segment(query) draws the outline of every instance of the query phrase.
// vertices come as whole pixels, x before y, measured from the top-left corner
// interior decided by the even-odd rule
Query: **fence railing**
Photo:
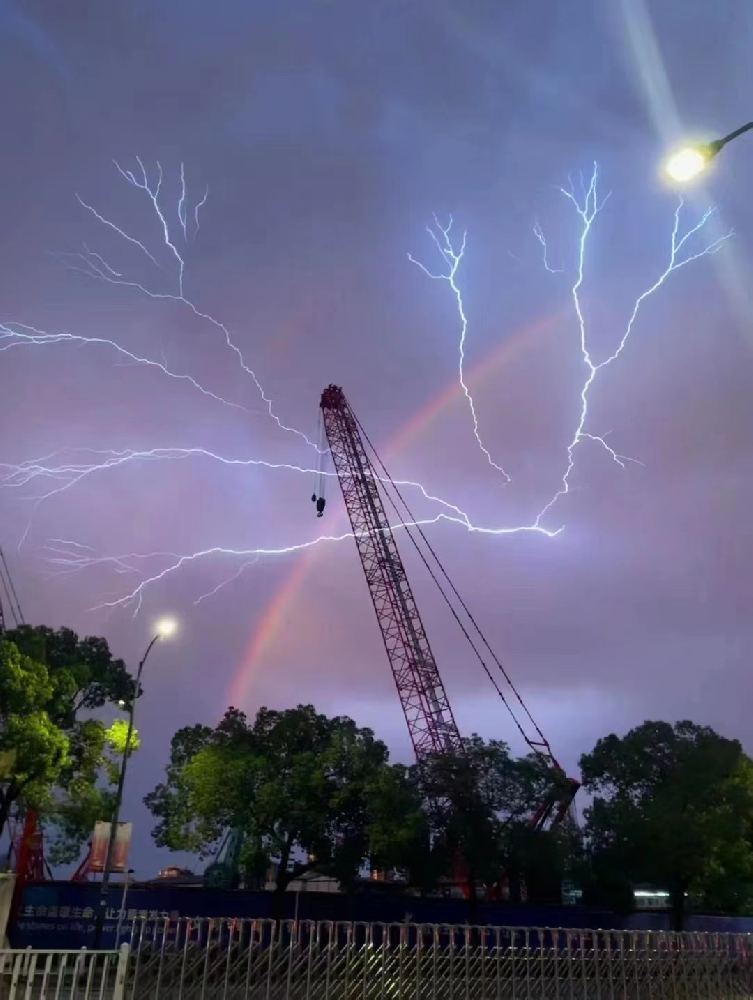
[[[128,962],[128,946],[124,945],[119,952],[0,949],[0,1000],[124,1000]]]
[[[134,923],[123,930],[130,947],[125,1000],[485,1000],[686,1000],[727,1000],[753,997],[753,935],[580,930],[549,928],[505,928],[438,925],[288,922],[279,924],[265,920],[184,920]]]

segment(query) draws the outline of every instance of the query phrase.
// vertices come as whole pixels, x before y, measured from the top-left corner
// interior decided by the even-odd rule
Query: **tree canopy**
[[[723,905],[728,909],[740,906],[748,896],[753,878],[753,762],[744,754],[739,741],[724,738],[711,729],[688,722],[646,722],[623,737],[611,735],[599,740],[592,752],[581,757],[584,786],[595,798],[585,813],[585,831],[595,866],[606,876],[647,882],[669,891],[675,927],[681,927],[688,895],[695,895],[708,905]]]
[[[70,629],[25,626],[6,632],[0,642],[0,750],[4,765],[3,784],[0,788],[0,832],[4,828],[12,807],[37,809],[51,835],[49,856],[52,863],[74,860],[96,820],[111,816],[113,801],[112,787],[124,748],[122,720],[109,728],[88,713],[109,703],[135,696],[134,683],[122,661],[113,659],[105,639],[90,637],[81,639]]]
[[[158,845],[196,852],[205,857],[216,851],[227,828],[244,831],[241,865],[247,874],[255,873],[273,861],[278,865],[277,888],[282,893],[291,881],[313,867],[349,883],[373,851],[392,857],[400,854],[400,836],[407,842],[421,823],[404,769],[389,767],[387,747],[368,729],[361,729],[348,717],[329,718],[304,705],[281,712],[261,708],[252,724],[243,713],[230,707],[216,728],[194,725],[174,734],[166,778],[144,801],[158,821],[153,836]]]
[[[348,718],[328,718],[307,705],[285,711],[260,710],[253,722],[231,707],[215,728],[198,725],[180,730],[174,735],[166,777],[145,800],[157,822],[153,834],[158,845],[211,856],[228,830],[237,831],[233,843],[246,877],[266,870],[272,860],[278,864],[278,891],[310,868],[335,876],[347,887],[367,860],[375,867],[403,869],[414,888],[433,889],[441,878],[464,879],[473,914],[476,887],[506,881],[514,901],[545,902],[558,900],[564,875],[576,878],[589,892],[596,884],[603,902],[632,906],[634,883],[645,882],[669,892],[678,927],[689,895],[715,907],[741,908],[753,886],[753,766],[738,742],[691,723],[644,723],[623,737],[607,736],[580,760],[585,788],[592,796],[582,831],[569,819],[550,831],[533,830],[531,819],[540,804],[569,795],[568,780],[535,754],[515,759],[504,742],[469,737],[458,754],[439,754],[409,768],[389,763],[386,746]]]
[[[537,758],[514,759],[506,744],[474,736],[464,741],[463,753],[435,755],[412,768],[389,764],[386,746],[348,718],[329,719],[308,705],[281,712],[261,709],[251,724],[243,713],[231,708],[215,729],[199,725],[179,730],[174,737],[165,780],[144,800],[158,822],[152,834],[158,845],[210,856],[217,851],[227,830],[244,832],[239,864],[247,878],[275,861],[279,867],[277,886],[282,893],[290,881],[310,868],[331,873],[347,886],[367,859],[374,868],[402,870],[412,886],[425,891],[435,888],[441,877],[465,881],[473,909],[477,884],[497,885],[505,871],[520,893],[521,884],[559,886],[561,873],[559,841],[530,829],[530,817],[552,787],[552,776]]]
[[[475,734],[463,740],[463,753],[456,755],[440,754],[413,770],[431,825],[433,850],[442,857],[436,862],[443,874],[465,881],[472,910],[475,903],[476,886],[481,882],[496,892],[506,880],[511,899],[519,902],[525,889],[529,898],[550,901],[559,894],[564,862],[564,843],[560,837],[531,828],[532,816],[547,796],[567,792],[558,787],[558,776],[537,756],[513,757],[507,744],[496,740],[486,741]]]

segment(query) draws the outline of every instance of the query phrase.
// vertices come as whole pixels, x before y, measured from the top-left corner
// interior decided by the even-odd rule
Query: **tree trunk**
[[[511,866],[506,869],[508,884],[509,902],[514,905],[518,906],[522,904],[523,900],[523,882],[520,870]]]
[[[285,916],[285,900],[288,880],[283,878],[278,874],[275,891],[273,895],[273,909],[272,916],[275,921],[279,922],[283,920]]]
[[[670,889],[671,919],[671,930],[679,932],[683,932],[686,912],[686,904],[685,885]]]
[[[468,898],[468,920],[470,924],[476,924],[478,915],[478,899],[476,879],[474,872],[469,872],[467,880]]]
[[[0,788],[0,838],[2,838],[10,813],[11,806],[19,794],[19,789],[12,780],[5,789]]]
[[[284,919],[285,911],[285,896],[287,888],[291,880],[290,874],[288,871],[288,866],[290,855],[290,847],[287,847],[281,851],[280,856],[277,874],[275,891],[273,897],[273,919],[278,922]]]
[[[9,804],[6,799],[6,791],[0,788],[0,838],[2,838],[8,818],[9,808]]]

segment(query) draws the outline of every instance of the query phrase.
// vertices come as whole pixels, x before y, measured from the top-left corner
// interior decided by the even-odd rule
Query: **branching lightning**
[[[412,480],[396,480],[397,485],[416,489],[427,503],[437,505],[441,510],[414,522],[423,526],[444,523],[474,533],[494,536],[529,532],[552,538],[563,529],[546,527],[544,521],[558,500],[570,491],[577,447],[586,440],[598,444],[619,466],[633,460],[617,452],[602,435],[587,429],[590,393],[599,373],[622,355],[644,301],[662,286],[671,273],[698,258],[718,251],[731,233],[694,251],[690,242],[710,218],[710,209],[697,224],[680,236],[681,201],[675,211],[667,265],[654,283],[637,297],[625,328],[612,353],[601,361],[593,359],[581,299],[586,267],[586,252],[594,221],[609,197],[597,198],[598,171],[595,165],[589,186],[576,193],[573,187],[559,189],[575,209],[580,221],[577,245],[577,266],[571,291],[585,372],[579,395],[578,419],[567,449],[565,470],[557,490],[529,524],[507,527],[476,525],[467,512]],[[136,248],[164,284],[152,288],[129,276],[121,265],[83,244],[83,252],[57,254],[68,268],[109,284],[130,288],[152,299],[175,301],[219,331],[243,370],[251,377],[269,415],[279,428],[317,449],[304,433],[283,423],[228,328],[218,319],[200,310],[185,293],[186,262],[178,245],[192,243],[199,230],[200,211],[207,202],[209,188],[192,209],[184,167],[181,163],[179,195],[171,213],[166,213],[162,166],[158,162],[156,181],[151,180],[141,160],[136,157],[139,173],[114,164],[121,178],[147,200],[160,232],[160,249],[136,237],[77,195],[79,203],[103,226],[115,233],[126,248]],[[163,551],[102,555],[80,542],[59,538],[49,540],[43,551],[52,574],[65,575],[101,567],[134,580],[129,592],[101,602],[97,608],[129,607],[137,614],[148,589],[201,560],[228,558],[241,561],[233,573],[195,599],[197,605],[241,577],[247,569],[262,560],[298,553],[318,546],[354,537],[349,531],[276,546],[219,545],[188,553]],[[33,509],[96,476],[151,462],[200,461],[229,467],[266,469],[313,477],[323,473],[306,463],[294,464],[257,458],[227,456],[208,449],[165,446],[116,450],[70,447],[16,464],[0,463],[0,488],[31,502]],[[433,280],[449,284],[460,323],[458,350],[458,379],[471,414],[475,439],[487,462],[510,483],[510,476],[493,458],[482,437],[475,402],[465,378],[466,349],[469,324],[458,274],[466,252],[466,233],[454,241],[452,217],[444,227],[436,217],[428,232],[443,261],[442,270],[435,272],[409,254],[409,260]],[[167,377],[187,383],[204,396],[229,407],[245,410],[246,406],[215,393],[191,375],[176,371],[165,363],[138,354],[108,338],[39,330],[24,323],[0,322],[0,351],[66,343],[106,349],[133,363],[154,367]],[[537,221],[532,232],[542,249],[544,269],[554,276],[564,272],[551,266],[545,233]],[[166,250],[170,268],[160,261]],[[172,229],[168,219],[178,218]]]
[[[563,273],[564,268],[552,268],[548,261],[548,245],[542,228],[537,219],[534,224],[533,231],[535,237],[541,245],[543,252],[543,264],[545,269],[550,273],[554,274]]]
[[[134,363],[141,365],[152,366],[171,378],[188,382],[202,394],[230,407],[249,412],[245,406],[227,399],[206,388],[191,375],[174,371],[165,364],[136,354],[109,338],[92,337],[64,332],[49,333],[19,322],[0,322],[0,352],[16,348],[71,343],[92,346],[104,346],[112,349]]]
[[[584,441],[592,441],[601,446],[615,463],[623,467],[627,461],[636,461],[618,453],[607,443],[605,436],[585,431],[589,413],[589,397],[598,375],[620,357],[628,341],[643,303],[661,287],[673,272],[703,256],[716,253],[731,235],[732,231],[693,252],[681,253],[687,244],[705,225],[714,209],[708,209],[697,224],[680,236],[680,220],[684,201],[680,198],[675,210],[667,264],[656,280],[636,298],[626,326],[614,350],[601,361],[594,361],[588,342],[587,326],[581,303],[581,289],[584,280],[587,243],[595,219],[608,200],[609,193],[599,202],[597,190],[598,167],[595,162],[588,189],[581,182],[582,198],[577,197],[572,181],[568,189],[560,188],[561,192],[573,205],[581,221],[581,229],[578,244],[577,272],[571,293],[578,324],[581,356],[586,369],[586,375],[580,393],[579,416],[574,433],[567,447],[567,462],[560,486],[540,512],[535,522],[538,526],[559,499],[570,491],[571,477],[575,464],[575,448]],[[547,250],[543,233],[538,226],[537,237]]]
[[[139,613],[145,591],[152,585],[162,581],[192,563],[213,556],[227,556],[246,560],[243,566],[231,577],[197,599],[194,603],[198,603],[239,577],[248,565],[264,557],[278,557],[303,552],[321,544],[338,542],[354,538],[354,532],[348,531],[336,535],[324,534],[302,542],[275,547],[238,548],[217,546],[178,556],[173,553],[156,552],[150,553],[131,553],[113,556],[87,556],[76,543],[68,558],[63,550],[56,550],[55,563],[62,569],[69,568],[74,571],[106,565],[117,565],[120,572],[143,573],[130,563],[136,560],[148,560],[167,557],[171,560],[165,567],[149,576],[145,576],[130,592],[108,601],[103,601],[89,610],[119,607],[132,607],[134,616]],[[416,526],[426,527],[444,522],[460,526],[470,533],[495,536],[525,533],[536,533],[554,538],[562,529],[550,530],[534,524],[505,528],[479,526],[472,523],[462,511],[458,516],[440,513],[433,516],[399,523],[391,527],[397,531]]]
[[[409,254],[407,258],[433,280],[447,282],[455,298],[461,325],[458,353],[459,353],[458,368],[459,381],[470,409],[475,439],[490,465],[502,474],[509,483],[510,478],[504,468],[495,462],[481,437],[475,403],[464,377],[465,352],[468,324],[462,293],[457,281],[458,272],[466,250],[467,231],[463,232],[459,247],[452,243],[451,232],[454,219],[450,216],[447,225],[443,227],[435,214],[433,228],[428,226],[427,231],[443,259],[447,268],[439,273],[432,272],[422,263]]]
[[[69,269],[80,272],[91,278],[134,289],[152,299],[173,301],[181,304],[196,316],[221,332],[227,346],[233,353],[242,370],[251,377],[269,416],[281,430],[299,437],[313,448],[317,447],[305,433],[284,423],[274,410],[272,401],[267,395],[256,373],[246,362],[243,353],[226,325],[214,316],[201,310],[185,293],[186,261],[178,249],[161,202],[163,171],[160,163],[156,161],[157,181],[151,181],[142,160],[135,156],[141,175],[122,167],[117,161],[113,161],[120,176],[132,187],[145,194],[153,210],[161,235],[162,243],[173,260],[173,269],[177,271],[174,290],[155,290],[136,280],[127,278],[101,255],[88,249],[85,244],[83,253],[64,252],[56,254]],[[77,194],[77,200],[99,223],[115,232],[119,238],[140,250],[156,268],[164,274],[166,270],[145,243],[127,232],[124,228],[103,214]],[[187,214],[188,198],[184,164],[180,166],[181,187],[176,212],[178,222],[186,242],[188,238]],[[194,239],[199,229],[199,212],[208,199],[209,187],[202,198],[195,206],[193,213],[195,222]]]
[[[79,484],[84,478],[131,463],[204,458],[225,466],[265,468],[271,470],[285,470],[310,477],[321,475],[327,478],[337,478],[333,471],[287,463],[248,458],[231,458],[203,448],[190,448],[166,447],[141,450],[123,450],[67,449],[36,459],[31,459],[15,465],[0,462],[0,487],[24,487],[36,480],[51,480],[58,485],[26,498],[37,503],[47,500]],[[473,528],[469,515],[456,505],[427,491],[420,482],[397,479],[393,481],[398,485],[417,489],[426,500],[446,508],[469,528]],[[85,462],[80,458],[86,454],[96,456],[98,460]],[[54,464],[54,460],[67,453],[71,454],[68,460]],[[542,533],[550,534],[538,528]],[[511,530],[527,530],[520,528]]]
[[[34,495],[27,497],[35,506],[78,485],[84,478],[132,463],[203,458],[226,466],[245,467],[260,467],[272,470],[283,470],[312,477],[319,474],[334,479],[336,473],[292,464],[256,459],[230,458],[202,448],[153,448],[148,450],[98,451],[91,449],[76,449],[67,461],[53,462],[64,452],[59,452],[15,465],[0,462],[0,488],[22,488],[35,481],[50,481],[54,484]],[[484,534],[506,534],[533,532],[553,538],[558,532],[535,524],[504,528],[485,527],[474,524],[467,513],[456,505],[427,491],[423,484],[410,480],[394,480],[395,485],[417,489],[424,499],[452,513],[441,514],[420,523],[431,524],[442,520],[461,525],[469,531]],[[138,572],[137,568],[124,561],[136,558],[172,557],[176,569],[186,561],[174,553],[159,552],[137,557],[133,555],[100,557],[85,554],[89,547],[75,542],[56,540],[63,546],[74,546],[76,550],[72,555],[56,550],[53,564],[70,572],[107,563],[118,568],[120,572]],[[237,556],[282,555],[304,549],[321,541],[334,540],[330,535],[297,546],[267,550],[263,549],[237,550]],[[98,461],[81,461],[83,454],[98,456]],[[223,555],[235,550],[218,549]],[[131,595],[123,599],[124,604],[133,599]],[[147,583],[163,578],[159,575]],[[353,537],[346,534],[338,537]]]
[[[577,195],[571,179],[569,188],[559,188],[560,192],[572,203],[581,221],[578,248],[576,276],[571,293],[579,331],[581,356],[587,371],[580,392],[579,416],[574,433],[567,447],[567,462],[560,486],[540,511],[533,524],[538,527],[561,497],[570,491],[571,474],[575,465],[574,453],[578,445],[585,441],[595,442],[603,448],[614,462],[622,467],[628,462],[642,464],[636,459],[618,453],[606,441],[606,433],[601,435],[586,431],[589,395],[599,373],[620,357],[627,343],[643,303],[662,286],[671,273],[699,258],[717,252],[731,235],[732,231],[695,251],[682,254],[683,248],[705,225],[714,209],[708,209],[697,224],[680,236],[680,219],[684,201],[680,198],[675,211],[667,264],[655,282],[637,297],[625,329],[613,352],[602,361],[594,362],[588,343],[587,326],[581,303],[581,290],[585,273],[586,250],[594,221],[610,197],[609,193],[599,202],[597,190],[598,167],[595,162],[588,189],[581,174],[581,197]],[[444,227],[434,215],[434,227],[427,227],[427,231],[446,264],[446,269],[436,274],[409,254],[408,259],[434,280],[447,282],[453,294],[460,323],[459,356],[459,381],[470,408],[475,438],[488,463],[504,474],[508,483],[512,479],[505,470],[494,462],[481,436],[475,403],[464,377],[465,352],[468,328],[468,320],[457,276],[467,245],[467,231],[463,232],[459,245],[453,242],[451,236],[453,218]],[[565,269],[552,267],[549,262],[547,241],[540,223],[536,220],[533,227],[533,234],[542,247],[544,269],[551,274],[562,274]]]

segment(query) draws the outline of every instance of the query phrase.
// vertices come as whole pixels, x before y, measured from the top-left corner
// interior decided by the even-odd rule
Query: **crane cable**
[[[0,546],[0,581],[7,603],[8,609],[14,620],[16,628],[25,624],[23,615],[18,597],[3,550]]]
[[[369,446],[384,476],[381,480],[384,487],[389,483],[405,509],[412,524],[402,525],[422,561],[452,614],[526,743],[534,753],[549,760],[555,766],[559,767],[550,745],[505,668],[497,656],[425,534],[407,502],[392,478],[374,445],[354,412],[348,403],[348,408],[363,438]],[[411,528],[415,528],[474,628],[535,730],[540,741],[532,739],[523,726],[470,635],[467,629],[412,533]],[[401,521],[402,517],[395,501],[385,488],[385,495]]]
[[[326,457],[329,451],[322,411],[320,407],[319,412],[317,430],[317,444],[316,449],[318,453],[317,467],[314,480],[314,497],[326,497],[325,488],[325,467]]]

